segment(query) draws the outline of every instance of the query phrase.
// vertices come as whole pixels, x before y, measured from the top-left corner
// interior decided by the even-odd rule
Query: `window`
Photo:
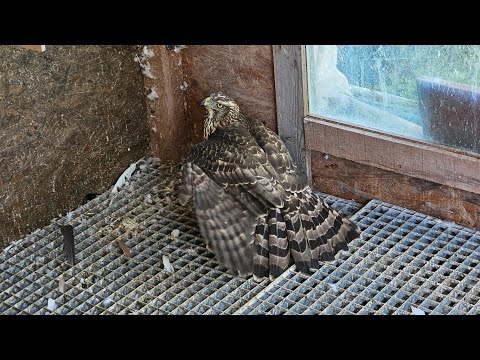
[[[325,118],[336,120],[412,139],[416,139],[480,153],[480,79],[480,46],[470,45],[427,45],[315,45],[306,47],[307,63],[309,113]]]
[[[273,49],[278,131],[291,153],[301,172],[310,178],[310,152],[323,153],[414,177],[436,182],[480,195],[480,88],[480,46],[332,46],[274,45]]]

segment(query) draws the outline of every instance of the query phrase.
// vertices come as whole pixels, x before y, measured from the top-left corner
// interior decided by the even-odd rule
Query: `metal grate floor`
[[[349,244],[350,251],[340,253],[334,262],[325,263],[316,273],[310,276],[295,272],[292,268],[239,310],[243,314],[411,314],[412,310],[432,314],[480,314],[479,262],[480,258],[480,233],[390,204],[373,200],[351,218],[362,230],[363,239],[358,239]]]
[[[440,220],[386,203],[374,200],[363,207],[357,203],[325,194],[320,194],[330,205],[359,224],[364,237],[351,242],[349,251],[338,254],[336,261],[323,264],[318,271],[309,276],[296,272],[293,267],[273,282],[231,277],[205,248],[190,210],[177,205],[174,191],[177,168],[173,169],[160,164],[154,158],[139,162],[140,169],[133,174],[129,183],[115,195],[107,192],[77,209],[67,217],[55,219],[47,226],[10,245],[0,253],[0,314],[295,314],[410,314],[414,311],[429,314],[480,314],[480,232]],[[74,226],[77,264],[71,267],[64,260],[60,225],[68,222]],[[116,241],[121,240],[130,250],[131,258],[126,257]],[[166,270],[162,262],[165,255],[174,269],[173,273]]]

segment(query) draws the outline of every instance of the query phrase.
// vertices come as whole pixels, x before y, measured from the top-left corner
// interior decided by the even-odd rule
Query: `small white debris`
[[[58,288],[61,293],[64,293],[65,289],[65,281],[63,275],[60,275],[59,279],[59,283]]]
[[[159,98],[159,97],[155,89],[156,88],[152,88],[150,93],[147,95],[147,99],[151,100],[152,101],[153,101]]]
[[[80,281],[81,284],[84,284],[85,283],[85,279],[83,278],[81,278]]]
[[[145,165],[147,164],[143,164],[141,165],[140,166],[140,170],[145,170],[147,166]]]
[[[143,74],[148,78],[152,79],[156,79],[157,77],[152,74],[151,70],[151,66],[149,62],[147,61],[143,63],[140,63],[141,70],[142,74]]]
[[[438,224],[445,225],[447,227],[455,227],[458,225],[455,222],[438,219],[435,219],[435,220]]]
[[[130,178],[133,173],[136,169],[136,166],[137,162],[133,163],[122,173],[113,187],[111,192],[113,193],[117,193],[119,188],[123,187]]]
[[[177,54],[179,54],[181,50],[187,47],[186,45],[175,45],[174,49],[172,50]]]
[[[143,49],[141,54],[137,54],[134,58],[134,62],[138,63],[140,65],[142,74],[151,79],[156,79],[156,77],[152,74],[151,70],[151,66],[149,62],[148,61],[154,54],[152,50],[145,46]]]
[[[149,204],[153,204],[154,203],[152,197],[152,195],[151,194],[147,194],[144,199],[145,203]]]
[[[339,291],[338,286],[336,284],[332,283],[328,283],[329,287],[336,293]]]
[[[144,46],[142,51],[144,56],[145,56],[146,59],[149,59],[153,57],[154,55],[154,51],[147,46]]]
[[[72,220],[73,215],[73,211],[71,211],[67,213],[66,216],[66,221],[69,222]]]
[[[186,254],[195,256],[199,254],[194,250],[196,249],[190,248],[186,249],[185,252]]]
[[[186,91],[188,87],[188,83],[185,81],[182,82],[184,83],[180,85],[180,89],[183,91]]]
[[[168,257],[165,255],[163,255],[162,258],[163,265],[165,270],[171,273],[174,273],[174,269],[170,262]]]
[[[329,160],[330,159],[330,155],[326,153],[325,152],[322,156],[325,160]]]
[[[258,277],[255,275],[253,275],[253,280],[258,283],[262,282],[264,278],[262,277]]]
[[[175,229],[171,232],[171,236],[175,238],[177,238],[178,237],[180,233],[179,229]]]
[[[48,302],[47,309],[52,312],[57,308],[57,306],[54,299],[50,298],[49,297]]]
[[[109,306],[113,301],[113,299],[109,297],[108,297],[103,301],[103,305],[105,306]]]
[[[425,315],[425,312],[423,310],[416,308],[412,306],[411,305],[411,310],[413,315]]]
[[[134,56],[134,62],[139,63],[143,63],[154,56],[154,51],[147,46],[144,46],[141,53]]]

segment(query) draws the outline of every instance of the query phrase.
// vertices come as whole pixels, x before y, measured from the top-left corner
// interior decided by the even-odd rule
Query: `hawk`
[[[308,273],[319,268],[319,261],[333,260],[336,253],[342,249],[347,250],[347,243],[359,236],[360,232],[356,225],[333,210],[315,194],[298,171],[285,145],[278,135],[259,122],[242,114],[237,104],[229,97],[219,92],[211,94],[201,104],[207,110],[204,125],[204,141],[192,147],[182,166],[182,179],[179,189],[179,202],[184,207],[192,197],[201,234],[210,250],[215,254],[219,261],[233,273],[242,276],[253,275],[256,281],[267,277],[276,278],[294,262],[298,271]]]

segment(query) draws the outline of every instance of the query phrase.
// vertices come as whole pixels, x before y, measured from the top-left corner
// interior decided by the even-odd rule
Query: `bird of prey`
[[[360,232],[356,225],[333,210],[315,194],[298,171],[285,145],[278,135],[258,121],[243,115],[238,106],[231,98],[219,92],[211,94],[201,104],[207,110],[204,125],[204,141],[192,147],[182,166],[182,180],[179,190],[179,202],[184,206],[192,199],[201,234],[210,250],[214,252],[219,261],[233,273],[242,276],[252,275],[256,281],[267,277],[276,278],[294,262],[298,271],[308,273],[319,268],[319,261],[333,260],[336,253],[342,249],[347,250],[347,243],[359,236]]]

